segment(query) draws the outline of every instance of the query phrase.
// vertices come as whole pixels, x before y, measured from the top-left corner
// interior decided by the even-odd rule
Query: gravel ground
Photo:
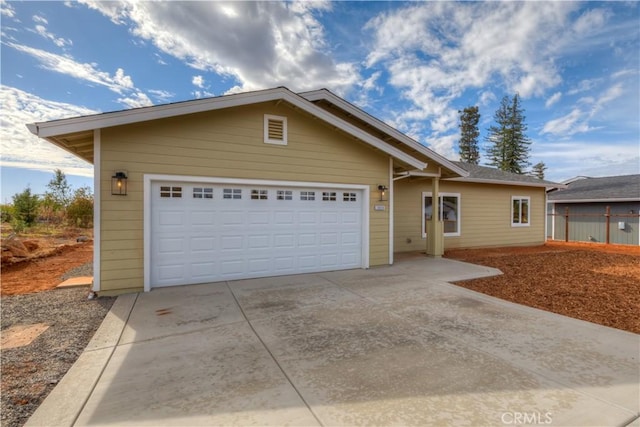
[[[115,297],[103,297],[93,300],[87,300],[88,291],[86,287],[59,289],[35,293],[2,297],[0,301],[2,315],[1,322],[2,332],[11,326],[44,323],[51,326],[30,344],[24,347],[1,350],[1,425],[9,427],[22,426],[81,354],[115,301]],[[65,278],[92,274],[88,267],[84,265],[65,274]]]

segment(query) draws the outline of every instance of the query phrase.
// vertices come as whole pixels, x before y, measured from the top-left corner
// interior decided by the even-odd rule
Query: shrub
[[[38,213],[39,203],[40,203],[38,195],[31,194],[31,190],[28,186],[22,193],[14,194],[13,199],[14,219],[23,222],[25,227],[30,227],[36,221]]]
[[[13,206],[12,206],[8,204],[4,204],[0,205],[0,221],[3,223],[10,223],[14,217],[14,211]]]
[[[89,188],[84,187],[75,191],[74,196],[67,208],[66,213],[68,222],[72,225],[84,228],[88,228],[92,225],[93,219],[93,196],[92,196]]]

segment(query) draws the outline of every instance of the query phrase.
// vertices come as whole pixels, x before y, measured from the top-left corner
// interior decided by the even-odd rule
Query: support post
[[[439,178],[435,176],[432,180],[432,220],[428,223],[427,236],[427,255],[435,257],[441,257],[444,253],[444,246],[443,223],[440,214],[439,185]]]
[[[568,242],[569,240],[569,207],[566,207],[565,210],[565,242]]]
[[[610,244],[610,219],[611,215],[610,210],[611,210],[610,206],[606,206],[605,216],[606,220],[605,219],[606,227],[606,244]]]

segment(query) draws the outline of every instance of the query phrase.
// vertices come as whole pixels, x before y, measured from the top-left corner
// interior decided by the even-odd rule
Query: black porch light
[[[111,183],[111,195],[127,196],[127,177],[125,172],[117,172],[112,176]]]
[[[384,185],[378,185],[378,189],[380,192],[380,196],[379,201],[387,201],[387,192],[388,188]]]

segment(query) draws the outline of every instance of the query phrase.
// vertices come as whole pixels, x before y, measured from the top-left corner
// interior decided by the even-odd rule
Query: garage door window
[[[254,200],[267,200],[268,198],[268,194],[267,190],[262,190],[252,189],[251,192],[251,199]]]
[[[160,197],[163,198],[181,198],[182,196],[182,187],[172,186],[161,186],[160,189]]]
[[[193,190],[193,198],[198,199],[213,199],[213,188],[194,187]]]
[[[336,201],[336,192],[323,192],[323,201]]]
[[[314,201],[315,199],[315,192],[313,191],[301,191],[300,194],[300,200],[305,201]]]
[[[227,188],[223,189],[223,199],[241,199],[242,197],[242,190],[240,189],[234,189]]]
[[[277,193],[277,200],[292,200],[292,191],[286,190],[278,190]]]
[[[343,194],[343,201],[352,202],[353,202],[357,201],[356,194],[357,193],[350,193],[346,192],[344,193]]]

